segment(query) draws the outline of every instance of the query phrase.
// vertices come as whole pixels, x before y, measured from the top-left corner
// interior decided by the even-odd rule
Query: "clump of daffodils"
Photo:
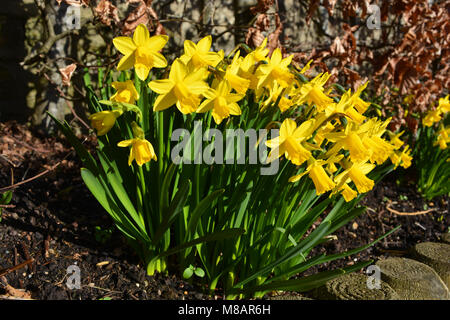
[[[438,106],[434,110],[430,110],[423,119],[422,122],[424,126],[431,127],[436,123],[440,123],[439,128],[437,134],[437,139],[433,145],[438,145],[440,149],[444,150],[448,148],[448,144],[450,144],[450,126],[444,126],[444,124],[440,121],[444,119],[450,110],[450,106],[449,95],[444,98],[440,98],[438,102]]]
[[[281,158],[298,168],[298,173],[290,178],[291,183],[297,182],[304,176],[308,176],[314,184],[317,196],[330,191],[330,195],[341,194],[347,202],[359,195],[373,189],[374,181],[367,176],[375,167],[390,159],[395,166],[408,167],[411,163],[410,149],[399,138],[401,134],[396,135],[386,130],[390,119],[385,121],[364,115],[370,104],[360,97],[367,83],[358,88],[355,92],[348,91],[340,95],[327,85],[330,75],[322,73],[309,80],[304,75],[309,68],[309,64],[300,70],[292,64],[292,56],[283,57],[281,50],[276,48],[270,56],[266,40],[256,49],[241,56],[241,52],[236,50],[231,56],[225,56],[223,52],[211,52],[212,38],[208,36],[195,43],[186,39],[184,46],[184,54],[173,61],[166,79],[151,79],[147,86],[158,95],[153,106],[153,112],[160,112],[175,107],[184,115],[210,112],[216,124],[225,126],[235,117],[241,117],[244,108],[256,105],[260,114],[270,109],[276,110],[280,135],[265,142],[271,150],[267,158],[269,162]],[[139,80],[146,81],[152,68],[167,68],[167,61],[160,52],[168,40],[166,36],[150,36],[145,26],[139,25],[132,37],[116,37],[113,42],[117,50],[124,55],[118,66],[119,71],[134,68]],[[139,166],[151,160],[158,161],[150,141],[146,140],[138,124],[133,123],[134,138],[119,142],[118,147],[130,147],[129,165],[135,160]],[[116,103],[133,104],[140,98],[132,81],[114,82],[113,87],[117,91],[110,99]],[[92,125],[100,135],[107,133],[112,127],[116,118],[122,115],[124,108],[111,111],[104,111],[91,116]],[[428,117],[426,123],[433,123],[448,106],[448,96],[438,111]],[[244,104],[244,99],[253,99],[257,104]],[[448,130],[442,134],[448,143]]]

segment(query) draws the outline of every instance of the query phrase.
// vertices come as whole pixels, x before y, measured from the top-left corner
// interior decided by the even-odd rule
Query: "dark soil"
[[[221,298],[220,294],[213,297],[203,293],[202,287],[195,286],[172,275],[147,276],[138,259],[111,224],[111,220],[84,185],[79,174],[80,164],[68,145],[55,138],[44,137],[37,132],[32,133],[24,126],[12,122],[0,125],[0,189],[11,184],[26,180],[59,163],[58,167],[46,174],[21,185],[15,189],[11,203],[14,207],[3,209],[2,220],[0,224],[0,276],[4,270],[31,259],[35,260],[26,266],[0,277],[0,296],[6,283],[15,288],[30,293],[33,299],[200,299]],[[366,213],[336,233],[338,239],[330,242],[315,250],[315,254],[324,251],[333,253],[351,249],[372,241],[398,225],[402,225],[401,229],[374,246],[354,256],[310,269],[305,275],[353,264],[354,262],[390,255],[404,255],[409,248],[418,242],[438,240],[441,233],[449,232],[448,199],[443,197],[427,203],[417,193],[413,185],[398,187],[392,175],[376,187],[364,200],[364,204],[369,208]],[[71,265],[77,265],[81,271],[81,289],[69,290],[66,285],[67,269]],[[432,208],[436,210],[425,214],[404,216],[389,211],[387,207],[402,212],[418,212]],[[93,147],[96,141],[86,141],[88,146]]]

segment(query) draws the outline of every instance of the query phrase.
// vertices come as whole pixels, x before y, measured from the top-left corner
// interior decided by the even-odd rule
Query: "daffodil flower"
[[[131,146],[130,152],[128,160],[128,166],[132,164],[133,160],[136,160],[136,163],[140,166],[152,160],[157,160],[156,154],[152,145],[149,141],[145,139],[143,130],[133,121],[132,126],[134,137],[135,138],[121,141],[117,145],[120,147],[126,147]]]
[[[176,59],[172,65],[168,79],[157,80],[151,81],[148,85],[153,91],[159,94],[159,95],[155,102],[153,110],[158,111],[164,110],[176,104],[177,108],[184,114],[194,113],[200,104],[200,95],[206,92],[209,88],[208,84],[202,80],[207,77],[207,70],[203,68],[197,70],[193,72],[189,73],[187,67],[180,59]]]
[[[355,162],[360,161],[365,159],[371,155],[370,149],[366,148],[363,144],[362,138],[365,133],[361,130],[356,129],[355,125],[353,123],[349,123],[343,132],[335,132],[325,133],[324,137],[328,140],[335,143],[333,147],[327,152],[326,156],[339,152],[342,148],[350,152],[350,159]]]
[[[97,130],[97,135],[100,136],[104,135],[111,130],[111,129],[114,125],[117,118],[122,114],[122,110],[115,110],[111,111],[107,110],[108,111],[103,111],[92,114],[89,118],[92,127]]]
[[[394,145],[389,143],[385,140],[381,138],[386,130],[386,125],[390,122],[390,118],[385,121],[378,121],[373,118],[360,126],[361,130],[367,131],[367,133],[362,140],[364,147],[370,150],[370,161],[375,163],[380,164],[386,161],[386,160],[393,151],[395,147]]]
[[[236,102],[240,100],[244,97],[244,94],[240,94],[230,93],[232,88],[230,84],[226,81],[220,81],[215,89],[211,88],[203,94],[206,98],[204,102],[200,105],[196,112],[203,113],[212,110],[212,115],[216,124],[220,124],[223,120],[231,115],[241,115],[241,110],[239,106]]]
[[[267,38],[264,38],[263,42],[253,51],[248,55],[251,55],[255,62],[265,61],[267,60],[267,56],[269,52],[269,50],[270,49],[266,48],[268,40]]]
[[[428,127],[431,127],[434,123],[439,122],[442,118],[442,110],[439,108],[434,109],[436,110],[432,110],[427,113],[422,122],[424,123],[422,124]]]
[[[293,101],[289,98],[289,93],[292,87],[292,85],[287,88],[284,88],[277,83],[275,83],[275,85],[269,90],[269,94],[265,101],[262,104],[262,106],[261,111],[267,108],[271,103],[275,104],[278,100],[278,106],[281,112],[285,112],[287,110],[293,105]]]
[[[369,102],[367,102],[361,99],[360,96],[362,92],[367,86],[369,82],[368,81],[363,84],[364,85],[359,86],[355,93],[352,95],[351,100],[352,105],[354,105],[357,111],[361,114],[362,114],[367,110],[371,103]]]
[[[212,37],[213,36],[209,35],[198,41],[198,43],[196,44],[190,40],[185,40],[184,45],[184,54],[179,58],[187,65],[190,63],[194,65],[195,68],[198,68],[210,66],[214,67],[222,60],[224,56],[223,51],[217,52],[209,52],[212,44]]]
[[[355,100],[351,93],[350,89],[345,93],[344,93],[338,103],[331,103],[326,106],[324,110],[326,116],[329,117],[334,114],[342,114],[346,116],[356,123],[360,124],[364,121],[365,117],[356,110],[353,104]]]
[[[444,128],[442,125],[440,129],[438,132],[438,140],[434,143],[435,147],[438,144],[440,149],[445,150],[450,142],[450,127]]]
[[[310,177],[314,184],[316,189],[316,194],[319,195],[331,190],[335,187],[336,183],[330,178],[323,167],[323,165],[327,164],[327,161],[321,160],[317,160],[311,157],[308,161],[308,166],[305,171],[300,174],[294,176],[289,179],[289,182],[294,182],[298,181],[302,177],[307,174]]]
[[[394,168],[397,168],[399,165],[406,169],[407,168],[411,165],[412,158],[410,155],[411,151],[407,145],[403,150],[404,151],[395,151],[391,153],[389,157],[391,161],[394,165]]]
[[[257,68],[256,74],[259,79],[257,87],[273,87],[274,82],[278,82],[282,87],[288,87],[292,82],[294,77],[292,73],[289,71],[288,67],[292,60],[293,54],[284,59],[282,57],[281,49],[277,48],[273,52],[271,58],[269,59],[267,64],[262,64]]]
[[[450,111],[450,106],[449,95],[448,95],[444,98],[440,98],[438,104],[438,108],[444,113],[446,113]]]
[[[127,80],[124,82],[112,82],[111,86],[118,91],[112,95],[110,99],[111,101],[128,103],[130,104],[134,104],[136,100],[140,99],[139,98],[139,95],[132,81],[131,80]]]
[[[271,162],[283,155],[295,165],[300,165],[311,157],[311,152],[302,145],[302,142],[310,138],[313,131],[314,123],[313,119],[304,122],[298,127],[294,120],[290,119],[286,119],[282,123],[279,136],[271,140],[266,141],[266,145],[272,149],[268,156],[268,162]]]
[[[335,180],[337,183],[337,189],[340,190],[344,187],[344,185],[349,183],[352,181],[355,185],[359,193],[365,193],[371,190],[374,185],[374,181],[370,179],[365,176],[376,166],[373,164],[366,161],[361,161],[350,164],[350,166],[336,177]],[[346,188],[346,195],[347,199],[350,198],[351,191]]]
[[[404,131],[402,131],[396,134],[390,131],[387,131],[388,135],[390,139],[390,143],[393,145],[395,150],[397,150],[402,147],[404,143],[400,138],[403,135]]]
[[[158,35],[150,37],[148,30],[143,23],[137,26],[132,38],[123,36],[114,38],[113,43],[117,50],[125,56],[119,61],[117,68],[120,71],[129,69],[134,66],[137,76],[142,80],[146,80],[150,71],[153,67],[158,68],[163,68],[167,66],[167,62],[164,56],[159,52],[164,47],[168,40],[167,35]]]
[[[324,89],[323,87],[328,80],[331,75],[327,73],[317,75],[314,79],[307,83],[301,85],[295,98],[296,104],[300,105],[306,102],[309,105],[315,104],[319,113],[325,110],[329,104],[333,103],[333,100],[324,93]]]
[[[240,63],[242,59],[240,59],[239,53],[236,53],[230,65],[227,66],[224,76],[224,79],[228,81],[233,89],[236,90],[237,93],[241,94],[245,94],[245,93],[249,87],[250,83],[250,80],[244,78],[238,75],[238,74],[240,70]]]
[[[258,83],[259,79],[257,75],[255,73],[255,69],[257,65],[257,59],[256,61],[254,57],[255,56],[250,53],[242,59],[240,59],[239,64],[239,70],[238,75],[242,78],[249,80],[249,84],[248,88],[252,90],[256,90],[257,88]]]

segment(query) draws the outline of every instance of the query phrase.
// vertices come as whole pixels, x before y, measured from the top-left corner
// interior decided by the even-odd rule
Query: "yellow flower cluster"
[[[426,126],[430,127],[439,122],[443,119],[450,110],[450,106],[449,95],[444,98],[440,98],[437,107],[433,110],[429,111],[423,119],[422,123]],[[445,126],[441,123],[439,127],[439,130],[437,134],[437,140],[433,145],[439,145],[439,148],[443,150],[447,148],[450,143],[450,126]]]
[[[389,120],[383,121],[363,116],[370,104],[359,97],[367,84],[362,85],[353,93],[349,90],[338,99],[333,91],[324,89],[330,75],[324,72],[307,82],[303,75],[309,68],[309,63],[301,71],[292,65],[292,55],[284,58],[280,49],[275,49],[270,57],[266,39],[258,48],[243,57],[236,51],[232,59],[224,57],[224,53],[211,51],[212,37],[208,36],[195,43],[187,39],[184,44],[184,54],[173,62],[167,79],[152,80],[148,84],[150,89],[159,94],[153,107],[153,111],[162,111],[175,105],[182,114],[210,112],[217,125],[231,116],[239,116],[242,112],[238,102],[250,92],[259,104],[261,112],[269,108],[279,108],[281,113],[300,114],[296,119],[288,118],[281,123],[279,136],[265,143],[271,150],[267,161],[272,161],[283,156],[297,166],[306,165],[306,169],[290,179],[291,183],[297,181],[304,175],[308,175],[314,183],[318,196],[331,190],[331,194],[341,193],[347,202],[361,194],[373,189],[374,182],[366,176],[375,166],[384,163],[389,157],[396,166],[408,167],[411,162],[410,151],[407,146],[401,151],[403,144],[398,135],[391,134],[389,141],[384,138]],[[131,38],[121,37],[114,39],[114,45],[124,55],[117,69],[124,70],[134,66],[139,79],[145,80],[152,68],[166,68],[167,62],[159,52],[167,41],[165,36],[149,37],[147,29],[140,24]],[[133,145],[129,163],[135,158],[139,165],[156,158],[151,144],[142,137],[120,142],[119,146]],[[111,100],[129,103],[134,103],[138,96],[131,82],[121,84],[115,83],[114,88],[118,90]],[[111,115],[105,123],[110,127]],[[100,125],[96,125],[98,131],[104,133]],[[295,113],[298,108],[304,108],[303,112]]]

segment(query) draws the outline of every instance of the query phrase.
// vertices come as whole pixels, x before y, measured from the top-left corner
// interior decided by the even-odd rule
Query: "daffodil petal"
[[[163,68],[167,67],[167,61],[164,56],[160,53],[157,52],[152,55],[153,59],[153,61],[154,67],[159,68]]]
[[[127,139],[129,140],[124,140],[119,142],[117,145],[117,146],[122,147],[127,147],[132,144],[133,140],[134,139]]]
[[[147,40],[146,45],[151,47],[153,50],[158,51],[162,50],[163,48],[166,44],[169,38],[167,35],[156,35],[151,37]]]
[[[149,32],[147,28],[144,24],[139,24],[136,28],[133,34],[133,41],[136,45],[137,46],[144,46],[149,39]]]
[[[134,66],[135,60],[135,56],[134,52],[129,55],[125,55],[125,56],[121,58],[117,67],[118,70],[121,71],[130,69]]]
[[[209,111],[213,109],[214,105],[214,100],[206,99],[206,100],[202,102],[198,109],[195,111],[198,113],[204,113]]]
[[[172,91],[168,93],[163,95],[158,96],[158,97],[155,102],[153,110],[155,111],[159,111],[164,110],[176,104],[177,100],[176,96],[174,95]]]
[[[202,39],[197,43],[197,49],[202,52],[207,52],[210,50],[212,42],[212,37],[210,34]]]
[[[183,62],[179,59],[176,59],[172,64],[169,76],[169,79],[176,83],[178,82],[182,82],[187,72],[186,67]]]
[[[196,81],[192,82],[186,82],[186,85],[190,92],[195,95],[200,95],[206,92],[209,88],[208,84],[202,81]]]
[[[174,85],[174,83],[168,79],[160,79],[162,80],[157,80],[151,81],[148,85],[151,90],[159,94],[163,94],[167,93],[171,91]]]
[[[121,36],[123,37],[117,37],[113,39],[113,43],[117,50],[124,55],[129,55],[135,51],[136,47],[136,46],[131,38]]]
[[[230,114],[235,115],[241,115],[242,112],[238,104],[236,103],[230,103],[228,106],[229,112]]]
[[[190,40],[185,40],[184,43],[184,47],[185,57],[190,57],[195,54],[195,53],[197,49],[196,45]]]
[[[294,120],[290,119],[286,119],[282,124],[280,130],[280,136],[284,137],[291,136],[296,128],[297,128],[296,122]]]
[[[141,64],[137,66],[135,64],[135,71],[137,75],[140,80],[144,81],[147,79],[150,69],[148,66]]]

